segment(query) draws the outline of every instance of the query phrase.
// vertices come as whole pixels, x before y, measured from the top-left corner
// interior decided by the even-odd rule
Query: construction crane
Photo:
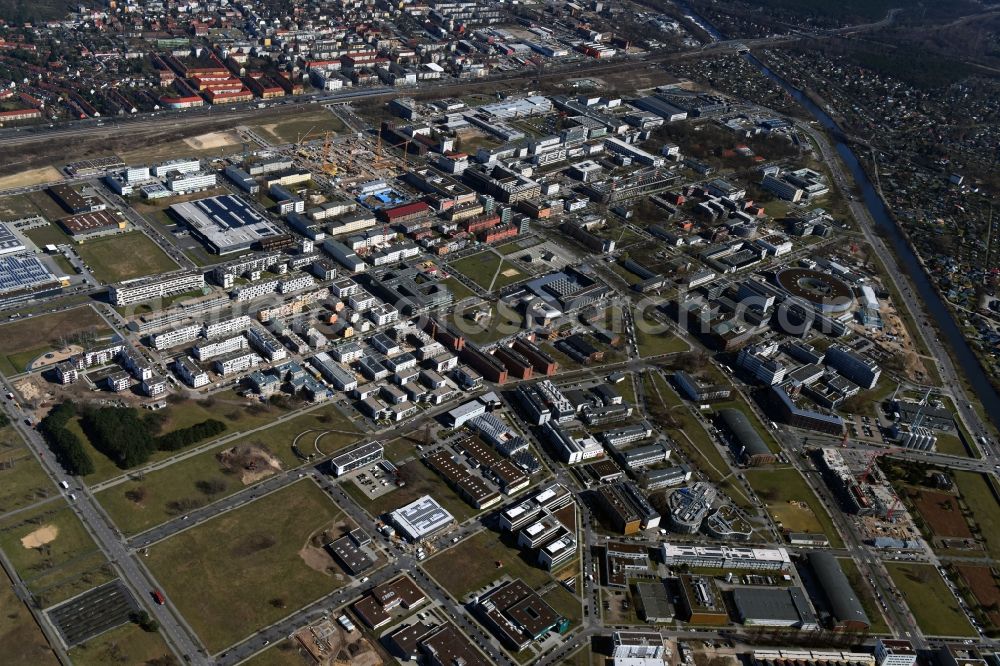
[[[329,131],[325,133],[322,151],[322,171],[329,176],[334,177],[338,175],[338,168],[333,159],[333,132]]]
[[[881,457],[901,452],[903,449],[896,447],[881,450],[873,451],[865,470],[860,479],[860,483],[867,483],[869,476],[877,461]]]

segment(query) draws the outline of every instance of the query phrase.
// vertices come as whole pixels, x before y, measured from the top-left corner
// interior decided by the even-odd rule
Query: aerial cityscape
[[[638,666],[1000,666],[1000,213],[1000,4],[995,0],[566,0],[311,1],[0,0],[0,665]]]

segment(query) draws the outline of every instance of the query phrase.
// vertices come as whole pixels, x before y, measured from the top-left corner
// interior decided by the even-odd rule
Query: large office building
[[[523,650],[534,641],[544,638],[548,632],[558,627],[563,631],[568,627],[568,622],[557,613],[535,592],[520,579],[515,579],[500,586],[481,596],[476,607],[477,612],[491,632],[505,645],[515,651]]]
[[[851,381],[866,389],[872,389],[878,381],[882,370],[875,361],[864,357],[856,352],[841,345],[832,345],[826,352],[825,362]]]
[[[390,517],[394,525],[406,538],[412,542],[420,541],[441,531],[453,525],[455,521],[452,515],[448,512],[435,500],[429,496],[424,496],[390,513]]]
[[[265,241],[281,236],[282,231],[254,209],[241,197],[234,195],[223,195],[172,205],[169,210],[187,225],[195,236],[204,243],[213,252],[222,255],[246,250]]]
[[[767,571],[785,571],[792,565],[787,549],[781,548],[759,548],[723,546],[702,546],[664,542],[661,546],[661,556],[665,564],[674,567],[687,566],[693,568],[704,568]]]
[[[159,275],[131,280],[112,285],[109,290],[110,300],[117,306],[123,306],[158,298],[164,298],[205,288],[204,274],[199,272],[174,274],[167,276]]]
[[[915,666],[917,659],[917,653],[910,641],[899,639],[884,639],[880,638],[876,640],[875,651],[875,659],[878,666]]]
[[[332,458],[330,462],[331,469],[337,477],[347,473],[381,461],[384,455],[383,445],[378,441],[372,441],[353,448]]]

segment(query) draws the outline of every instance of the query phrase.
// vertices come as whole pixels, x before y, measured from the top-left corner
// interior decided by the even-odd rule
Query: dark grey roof
[[[770,450],[749,421],[744,412],[731,408],[726,408],[719,411],[719,416],[726,428],[739,446],[745,447],[746,456],[763,455],[770,454]]]
[[[801,588],[796,587],[786,588],[758,588],[738,587],[733,590],[733,600],[743,621],[785,621],[803,624],[816,624],[816,618]]]
[[[808,560],[828,600],[831,612],[838,622],[853,621],[870,624],[869,620],[857,595],[852,588],[848,579],[836,558],[831,553],[818,551],[809,553]]]

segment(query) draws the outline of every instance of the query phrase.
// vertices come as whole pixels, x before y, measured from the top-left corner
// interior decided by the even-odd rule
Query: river
[[[898,263],[908,275],[930,318],[936,325],[943,343],[947,345],[959,371],[963,373],[983,406],[987,417],[996,427],[1000,428],[1000,397],[990,381],[949,309],[933,285],[914,252],[889,214],[885,205],[854,152],[843,140],[844,133],[834,119],[800,90],[789,83],[748,52],[743,57],[786,91],[821,125],[828,130],[834,142],[835,149],[857,185],[864,204],[897,258]],[[720,41],[725,40],[725,36],[703,17],[694,12],[686,3],[680,1],[676,4],[714,39]]]

